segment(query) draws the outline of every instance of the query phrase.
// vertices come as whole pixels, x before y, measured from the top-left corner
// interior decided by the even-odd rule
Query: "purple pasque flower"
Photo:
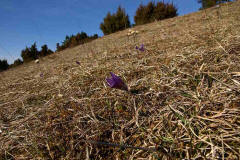
[[[76,61],[76,64],[80,65],[80,62],[78,61]]]
[[[143,52],[145,49],[144,50],[144,45],[142,43],[139,49],[139,50]]]
[[[120,89],[123,90],[128,91],[128,89],[127,85],[123,82],[121,78],[114,74],[115,73],[110,72],[111,76],[112,76],[111,78],[107,78],[106,80],[108,85],[112,88]]]
[[[145,51],[143,43],[142,45],[141,43],[140,47],[136,46],[136,50],[137,48],[138,50],[143,52],[144,51]]]

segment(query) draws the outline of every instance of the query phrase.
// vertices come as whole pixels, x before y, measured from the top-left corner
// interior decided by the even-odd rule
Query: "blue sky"
[[[0,59],[7,59],[11,64],[15,59],[20,58],[21,50],[28,46],[32,45],[36,40],[38,48],[44,44],[48,45],[50,49],[55,50],[57,42],[62,42],[65,38],[66,35],[76,34],[78,32],[85,31],[88,35],[92,35],[96,33],[101,36],[103,35],[99,27],[100,24],[109,10],[112,13],[116,11],[117,7],[120,5],[124,8],[129,16],[132,23],[135,12],[140,3],[147,4],[150,0],[0,0],[0,17],[1,21],[0,26]],[[197,11],[200,7],[196,0],[165,0],[165,2],[173,2],[178,9],[179,15],[182,15]]]

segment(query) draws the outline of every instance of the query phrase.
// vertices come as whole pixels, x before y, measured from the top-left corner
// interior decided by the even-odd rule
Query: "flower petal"
[[[115,73],[110,72],[110,73],[112,77],[113,78],[107,78],[106,80],[108,84],[111,88],[114,88],[128,91],[128,89],[127,85],[123,82],[121,78],[114,74]]]
[[[144,51],[145,49],[144,50],[144,45],[142,44],[139,49],[140,51]]]
[[[114,88],[115,83],[113,79],[107,78],[106,80],[108,85],[112,88],[113,86]]]
[[[121,78],[114,74],[115,73],[110,72],[111,75],[113,80],[117,82],[122,82]]]

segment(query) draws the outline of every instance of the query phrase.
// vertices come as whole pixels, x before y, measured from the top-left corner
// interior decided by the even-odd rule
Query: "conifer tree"
[[[23,61],[22,60],[18,58],[17,61],[16,59],[12,65],[13,67],[23,64]]]
[[[21,56],[24,62],[28,62],[34,59],[31,57],[30,50],[27,46],[26,48],[21,51]]]
[[[39,58],[39,52],[37,48],[36,42],[29,48],[27,47],[21,51],[21,56],[24,62],[28,62],[32,60],[34,60],[38,58]]]
[[[39,55],[39,53],[37,47],[36,42],[31,46],[30,51],[30,56],[33,60],[38,59]]]
[[[144,19],[142,18],[146,15],[143,14],[145,14],[144,9],[145,11],[145,6],[144,8],[143,4],[140,4],[140,5],[136,11],[136,13],[134,17],[135,24],[138,25],[144,24]]]
[[[61,50],[60,44],[58,43],[56,43],[56,50],[59,51]]]
[[[149,2],[145,8],[144,13],[144,18],[143,16],[144,22],[153,22],[155,20],[154,16],[154,12],[155,4],[153,2]]]
[[[43,57],[44,56],[45,56],[49,55],[53,53],[53,51],[49,49],[47,45],[46,44],[41,47],[41,51],[40,51],[39,55]]]
[[[171,18],[177,16],[177,8],[172,4],[162,2],[158,2],[156,5],[154,2],[150,2],[145,6],[144,7],[141,3],[140,5],[136,11],[136,13],[134,17],[135,24],[138,25],[144,24],[152,22],[156,20],[160,20],[168,18]]]
[[[119,6],[116,13],[112,14],[109,11],[103,21],[100,25],[100,28],[104,34],[105,35],[116,32],[130,27],[130,24],[129,17],[126,13],[124,9],[120,6]]]
[[[0,72],[8,69],[9,68],[9,64],[8,64],[7,60],[3,59],[4,60],[0,60]]]
[[[130,25],[129,16],[126,14],[124,9],[119,6],[117,12],[115,14],[115,22],[116,26],[115,27],[117,28],[115,28],[117,31],[122,30],[129,27]]]
[[[230,2],[232,0],[198,0],[199,1],[197,2],[202,4],[202,7],[199,9],[204,9],[215,6],[215,5],[226,2]]]
[[[166,7],[164,3],[163,2],[159,2],[155,5],[157,6],[154,8],[154,16],[156,20],[161,20],[166,18],[166,12],[165,14],[166,8]]]
[[[64,49],[69,47],[73,47],[80,44],[83,44],[90,41],[95,39],[99,37],[98,36],[96,33],[94,36],[88,36],[87,33],[83,32],[79,33],[78,33],[75,35],[68,36],[68,35],[66,36],[64,41],[63,41],[61,45],[59,44],[61,43],[57,43],[56,46],[56,50],[59,51],[64,50]]]

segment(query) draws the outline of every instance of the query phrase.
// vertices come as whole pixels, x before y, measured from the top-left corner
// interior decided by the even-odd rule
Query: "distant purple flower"
[[[42,74],[41,72],[40,77],[43,77],[43,73]]]
[[[127,85],[123,82],[121,78],[114,74],[115,73],[110,72],[110,73],[112,77],[111,78],[107,78],[106,80],[108,85],[112,88],[114,88],[128,91],[128,89]]]
[[[139,49],[140,51],[144,51],[145,49],[144,50],[144,45],[142,43]]]
[[[142,43],[140,47],[136,46],[136,49],[143,52],[144,50],[145,52],[144,45]]]
[[[76,64],[80,65],[80,62],[78,61],[76,61]]]

